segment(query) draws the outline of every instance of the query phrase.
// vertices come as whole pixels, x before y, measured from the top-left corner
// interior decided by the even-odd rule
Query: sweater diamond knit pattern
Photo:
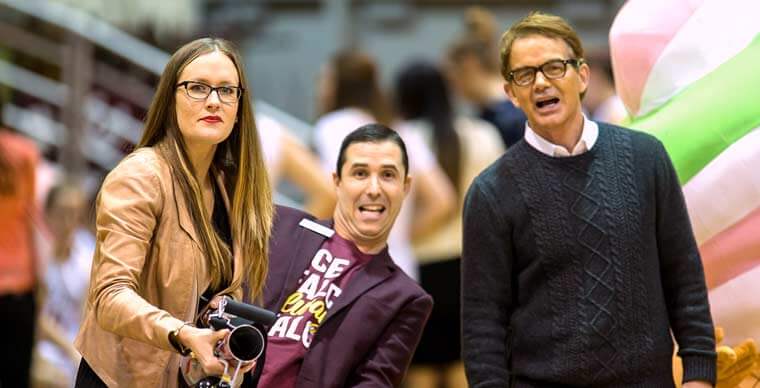
[[[591,150],[580,155],[561,158],[547,156],[521,140],[473,181],[464,206],[462,275],[463,353],[469,381],[473,388],[534,387],[674,387],[672,373],[673,336],[678,341],[679,353],[684,360],[685,380],[715,381],[715,345],[702,269],[677,176],[661,143],[649,135],[600,123],[599,139]]]
[[[646,366],[650,362],[643,356],[652,350],[647,308],[640,306],[647,298],[641,265],[633,260],[641,255],[641,225],[634,221],[641,219],[640,209],[633,173],[633,149],[629,132],[608,130],[600,137],[597,145],[589,152],[571,158],[552,158],[540,153],[523,142],[517,145],[507,158],[515,164],[516,170],[529,173],[512,175],[527,206],[536,237],[536,247],[547,278],[553,319],[552,334],[554,343],[566,345],[553,347],[555,362],[550,364],[551,374],[561,381],[569,373],[585,376],[584,383],[591,384],[625,380],[630,377],[618,374],[627,365]]]

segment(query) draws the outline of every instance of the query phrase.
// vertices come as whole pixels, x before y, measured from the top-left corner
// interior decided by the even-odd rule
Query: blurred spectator
[[[514,106],[508,99],[504,90],[504,81],[500,73],[500,69],[497,46],[495,41],[496,27],[492,15],[487,11],[478,7],[472,7],[465,13],[466,33],[449,47],[447,58],[448,74],[456,91],[465,99],[475,105],[479,110],[479,117],[493,124],[498,130],[505,145],[509,147],[521,139],[524,133],[526,117],[522,111]]]
[[[45,292],[38,322],[39,326],[39,340],[36,351],[34,380],[38,386],[63,388],[73,386],[80,358],[78,351],[73,347],[73,342],[79,329],[89,281],[89,275],[95,244],[94,237],[82,224],[86,211],[86,197],[83,190],[73,184],[60,184],[53,187],[49,193],[45,205],[45,220],[48,227],[47,240],[47,248],[39,252],[47,256],[43,288]]]
[[[406,381],[410,388],[434,388],[438,387],[457,388],[467,386],[460,351],[460,271],[462,214],[461,210],[467,188],[474,177],[503,153],[504,149],[497,130],[485,121],[454,116],[448,86],[441,71],[434,66],[424,62],[418,62],[405,67],[399,74],[396,84],[397,107],[401,117],[405,120],[399,127],[401,132],[419,134],[435,153],[438,161],[456,189],[458,202],[455,215],[446,222],[440,223],[432,234],[415,242],[415,253],[420,264],[420,278],[422,287],[433,296],[435,302],[432,314],[426,327]]]
[[[328,218],[332,216],[336,200],[332,184],[321,171],[318,158],[282,125],[271,117],[258,113],[256,113],[256,122],[261,141],[262,150],[272,186],[276,187],[280,179],[284,177],[298,187],[305,194],[304,210],[320,218]]]
[[[345,136],[362,125],[375,122],[386,124],[391,121],[390,110],[379,87],[377,67],[373,59],[366,55],[355,51],[345,51],[335,55],[323,70],[319,85],[320,105],[324,114],[315,125],[315,145],[325,171],[331,173],[335,171],[340,145]],[[449,216],[455,204],[455,197],[452,186],[439,166],[431,152],[418,135],[401,133],[408,151],[412,189],[409,194],[410,200],[405,201],[389,237],[388,246],[394,260],[411,278],[418,279],[418,270],[411,246],[411,239],[426,235]]]
[[[28,387],[35,325],[36,306],[34,293],[37,285],[36,266],[36,253],[34,247],[34,221],[37,215],[34,199],[35,187],[35,171],[39,156],[36,146],[29,140],[0,128],[0,216],[0,271],[0,387]]]
[[[592,120],[605,122],[615,124],[622,124],[628,116],[626,109],[622,101],[618,96],[616,92],[609,54],[605,52],[589,55],[587,62],[590,68],[590,76],[587,91],[582,102],[589,115]]]

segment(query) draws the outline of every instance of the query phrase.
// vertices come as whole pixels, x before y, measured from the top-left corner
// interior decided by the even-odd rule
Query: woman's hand
[[[224,372],[224,364],[214,355],[214,351],[219,341],[223,340],[230,330],[226,329],[216,331],[209,329],[192,327],[188,325],[183,327],[178,334],[178,339],[182,345],[190,349],[206,374],[210,376],[221,376]]]
[[[216,310],[218,307],[220,302],[223,298],[227,297],[227,295],[221,294],[214,296],[208,304],[209,308]]]
[[[212,376],[221,376],[224,371],[224,366],[214,354],[214,350],[218,341],[222,341],[229,332],[228,329],[217,331],[212,331],[209,329],[198,329],[191,326],[187,326],[181,330],[178,336],[183,345],[190,348],[193,351],[206,374]],[[213,359],[209,366],[201,360],[204,360],[195,349],[188,343],[183,341],[182,334],[186,328],[211,332],[215,334],[219,333],[223,333],[222,335],[214,336],[215,340],[212,345],[210,354]],[[224,298],[229,296],[222,294],[213,297],[209,302],[207,308],[212,311],[217,309],[221,300]],[[242,376],[250,371],[255,367],[256,363],[253,362],[249,364],[242,365],[238,375],[242,382]],[[228,373],[232,374],[237,366],[237,361],[231,361],[228,368]],[[218,370],[214,364],[220,365]],[[210,372],[210,370],[219,371],[217,372]]]

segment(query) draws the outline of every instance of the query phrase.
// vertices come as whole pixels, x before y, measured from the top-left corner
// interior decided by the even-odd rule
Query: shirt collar
[[[563,146],[552,143],[539,135],[532,129],[526,120],[525,140],[528,144],[537,150],[551,157],[565,157],[579,155],[591,150],[597,140],[599,131],[597,123],[588,119],[584,114],[583,116],[584,122],[580,139],[571,152]]]

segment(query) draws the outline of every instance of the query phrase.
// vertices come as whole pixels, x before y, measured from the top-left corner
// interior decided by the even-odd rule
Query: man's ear
[[[407,175],[404,179],[404,188],[405,196],[410,192],[412,183],[412,177],[411,175]]]
[[[581,86],[581,94],[585,93],[588,87],[590,76],[591,71],[588,65],[584,61],[578,68],[578,73]]]
[[[340,178],[336,172],[333,172],[332,174],[332,178],[335,188],[336,188],[339,186],[340,182]]]
[[[514,92],[512,89],[512,84],[509,82],[505,82],[503,86],[505,92],[507,96],[514,106],[521,109],[521,108]]]

